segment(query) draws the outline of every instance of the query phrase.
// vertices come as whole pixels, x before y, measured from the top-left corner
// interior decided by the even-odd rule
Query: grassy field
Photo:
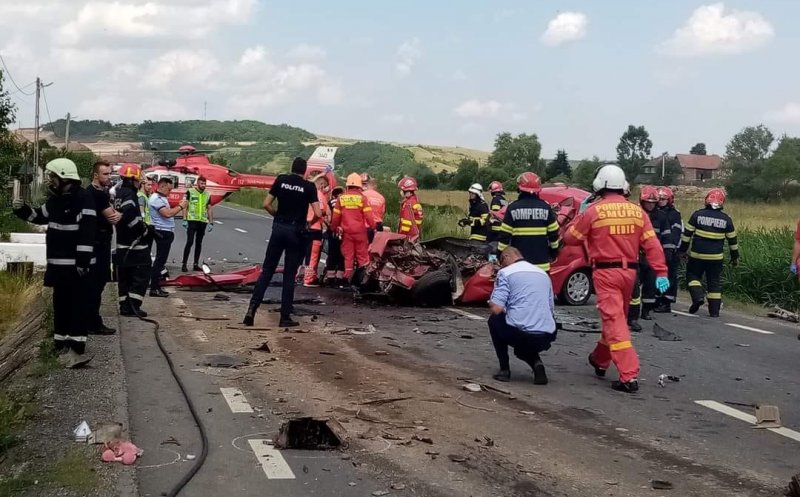
[[[7,332],[7,328],[12,325],[22,312],[26,310],[27,306],[39,291],[41,287],[41,280],[38,278],[26,278],[10,274],[4,271],[0,273],[0,339]]]

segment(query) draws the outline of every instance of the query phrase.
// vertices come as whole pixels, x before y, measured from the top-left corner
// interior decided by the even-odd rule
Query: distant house
[[[683,171],[684,181],[687,183],[701,182],[718,178],[720,174],[720,169],[722,162],[722,158],[717,155],[676,154],[675,158],[679,163]]]

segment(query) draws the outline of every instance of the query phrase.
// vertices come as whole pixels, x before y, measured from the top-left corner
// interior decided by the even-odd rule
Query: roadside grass
[[[31,278],[3,271],[0,274],[0,339],[7,333],[8,329],[25,310],[27,306],[39,291],[41,287],[41,279],[37,277]]]
[[[16,474],[5,477],[0,477],[0,496],[9,497],[23,493],[35,486],[39,488],[53,488],[71,491],[70,494],[86,495],[91,492],[97,487],[99,479],[92,467],[92,459],[96,456],[96,452],[90,447],[72,447],[52,464],[44,467],[28,465]]]
[[[0,394],[0,459],[10,450],[21,442],[18,433],[35,410],[32,391],[5,391]]]

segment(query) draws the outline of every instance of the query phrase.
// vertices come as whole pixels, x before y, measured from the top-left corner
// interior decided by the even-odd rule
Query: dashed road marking
[[[699,317],[697,315],[684,312],[675,310],[672,310],[671,312],[682,316],[695,318]]]
[[[755,416],[733,408],[724,404],[711,400],[696,400],[695,403],[702,406],[751,424],[756,425],[756,418]],[[800,433],[784,427],[779,428],[766,428],[768,430],[798,442],[800,442]]]
[[[228,206],[229,205],[222,205],[218,204],[214,209],[222,207],[220,208],[228,209],[239,212],[247,214],[258,217],[269,219],[274,219],[270,216],[265,214],[256,213]]]
[[[734,323],[724,323],[727,325],[733,327],[750,331],[762,334],[768,335],[772,335],[775,333],[770,331],[764,330],[757,328],[741,325]]]
[[[237,227],[236,229],[235,227],[235,231],[237,231],[243,233],[249,233],[246,230],[242,229]]]
[[[444,308],[449,311],[467,318],[473,320],[484,320],[485,318],[479,316],[463,310],[455,308]]]
[[[237,388],[233,388],[221,387],[220,390],[233,413],[250,413],[254,412],[241,390]]]
[[[224,223],[221,221],[215,220],[214,223],[219,225],[223,225]]]
[[[276,450],[269,440],[263,439],[251,439],[247,441],[251,447],[268,479],[295,479],[295,476],[288,464],[283,457],[280,451]]]

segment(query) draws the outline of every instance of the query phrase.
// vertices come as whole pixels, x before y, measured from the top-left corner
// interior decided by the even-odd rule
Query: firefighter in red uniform
[[[369,255],[368,251],[369,245],[367,229],[375,229],[375,223],[371,207],[368,200],[362,193],[363,184],[360,175],[352,172],[346,179],[346,191],[338,199],[338,205],[334,208],[331,226],[333,230],[341,229],[342,237],[341,249],[344,259],[345,272],[343,277],[350,281],[354,272],[354,262],[357,262],[359,267],[365,267],[369,262]]]
[[[597,305],[602,321],[602,336],[589,358],[597,376],[603,377],[612,360],[619,372],[619,380],[611,383],[614,390],[630,393],[638,391],[639,360],[631,341],[631,337],[627,322],[627,305],[631,297],[640,249],[644,249],[647,260],[657,276],[656,287],[662,293],[668,289],[669,285],[663,251],[649,219],[640,206],[627,201],[623,195],[626,184],[624,171],[616,165],[606,165],[599,169],[593,182],[593,190],[600,199],[589,205],[564,234],[564,242],[569,245],[577,245],[586,242],[593,269],[593,281],[597,296]]]
[[[327,226],[329,202],[328,193],[330,189],[328,177],[323,172],[312,179],[317,189],[317,194],[320,205],[322,216],[309,225],[309,243],[305,260],[306,264],[304,271],[304,278],[303,283],[304,287],[320,287],[320,282],[318,274],[318,269],[323,241],[323,231]],[[309,207],[309,211],[307,217],[308,222],[314,218],[314,214],[313,209]]]
[[[412,242],[419,240],[423,218],[423,213],[421,205],[416,197],[417,183],[413,177],[404,177],[399,181],[398,186],[402,192],[403,198],[401,202],[399,217],[399,228],[398,232],[407,236]]]

